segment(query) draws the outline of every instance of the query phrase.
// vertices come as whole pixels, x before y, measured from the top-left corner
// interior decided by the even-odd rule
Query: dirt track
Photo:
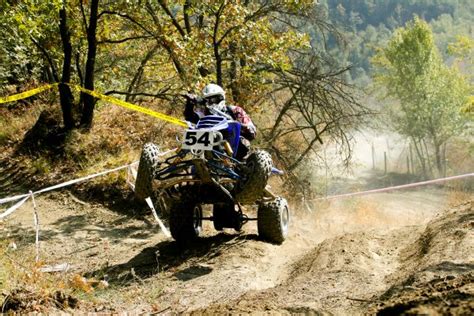
[[[419,190],[375,195],[339,201],[324,205],[311,205],[313,212],[294,211],[289,239],[281,246],[268,244],[258,240],[255,224],[249,223],[239,235],[232,231],[216,234],[211,225],[205,226],[205,236],[194,245],[183,249],[159,232],[151,216],[137,217],[115,211],[102,205],[82,202],[67,193],[55,193],[37,198],[41,224],[41,258],[48,264],[67,262],[73,266],[68,275],[78,274],[107,280],[111,286],[104,290],[96,290],[90,299],[81,300],[78,309],[83,311],[188,312],[317,312],[344,314],[389,311],[394,306],[400,311],[411,308],[419,308],[424,293],[431,290],[436,308],[457,308],[449,304],[461,305],[462,311],[472,310],[474,298],[473,268],[474,264],[474,214],[471,202],[452,210],[443,211],[448,205],[449,195],[440,189]],[[32,255],[34,237],[31,205],[27,205],[8,220],[2,230],[19,246],[17,251]],[[442,284],[447,284],[447,296],[443,296]],[[453,288],[457,291],[456,297],[449,296]]]

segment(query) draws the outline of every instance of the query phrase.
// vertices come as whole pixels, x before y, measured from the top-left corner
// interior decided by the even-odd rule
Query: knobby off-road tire
[[[287,237],[290,217],[288,204],[285,198],[279,197],[278,196],[275,200],[260,204],[258,210],[258,219],[257,223],[259,236],[266,241],[277,244],[281,244]]]
[[[272,169],[273,163],[270,154],[263,150],[259,150],[252,153],[248,158],[245,165],[241,180],[237,184],[235,190],[235,200],[244,204],[251,204],[263,196],[263,193]]]
[[[195,201],[195,199],[185,197],[173,204],[170,210],[170,217],[169,222],[171,235],[177,242],[181,243],[197,239],[202,231],[202,209],[200,204]]]
[[[152,184],[154,176],[155,171],[159,163],[159,155],[161,152],[158,146],[152,143],[148,143],[144,145],[141,155],[139,163],[135,185],[135,194],[138,199],[144,200],[148,197],[152,196],[153,192]]]

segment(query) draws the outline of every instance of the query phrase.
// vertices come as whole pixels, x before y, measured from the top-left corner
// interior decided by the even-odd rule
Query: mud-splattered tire
[[[152,196],[153,191],[152,184],[154,173],[159,163],[159,157],[160,151],[159,147],[152,143],[148,143],[144,145],[141,155],[139,163],[135,185],[135,194],[138,199],[143,200],[148,197]]]
[[[258,220],[257,224],[258,228],[258,233],[261,238],[269,242],[277,244],[280,244],[287,238],[290,216],[287,200],[281,197],[277,197],[275,200],[260,204],[258,210]]]
[[[170,231],[173,238],[180,243],[196,239],[200,234],[202,230],[202,214],[203,216],[201,205],[194,200],[189,198],[178,201],[171,207],[169,223],[170,225]]]
[[[242,178],[236,185],[234,194],[236,201],[245,204],[250,204],[261,198],[269,177],[270,176],[273,163],[270,154],[265,151],[259,150],[252,153],[248,158],[244,167],[243,166]]]

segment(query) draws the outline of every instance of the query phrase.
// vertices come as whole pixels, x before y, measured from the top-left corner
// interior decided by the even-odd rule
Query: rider
[[[200,118],[208,114],[226,115],[230,116],[233,120],[240,122],[242,126],[241,133],[241,140],[240,140],[236,158],[240,160],[246,156],[250,148],[250,141],[254,139],[256,135],[256,128],[250,117],[241,107],[232,105],[226,105],[225,100],[225,92],[222,87],[216,84],[209,84],[202,90],[202,98],[199,98],[194,95],[189,94],[185,95],[187,100],[184,112],[184,116],[186,120],[193,123],[197,123]],[[207,105],[206,106],[204,111],[194,110],[194,105],[199,103]]]

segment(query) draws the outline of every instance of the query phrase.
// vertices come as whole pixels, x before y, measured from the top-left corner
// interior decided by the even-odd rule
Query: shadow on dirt
[[[206,275],[213,271],[212,267],[198,265],[194,265],[190,267],[176,273],[174,275],[176,278],[182,281],[186,281],[202,276]]]
[[[27,131],[22,141],[16,149],[15,155],[20,155],[24,154],[36,156],[38,153],[47,154],[52,157],[64,157],[64,146],[66,142],[68,132],[64,130],[61,126],[60,120],[57,114],[52,111],[43,111],[34,125],[29,131]]]
[[[466,273],[473,271],[474,271],[474,264],[462,263],[457,263],[448,261],[444,261],[440,263],[426,268],[425,271],[441,273],[443,272],[459,274]]]
[[[124,185],[123,181],[117,179],[117,181],[106,186],[102,184],[93,184],[89,183],[73,190],[74,195],[83,201],[89,203],[94,203],[99,204],[113,212],[118,214],[143,220],[145,216],[150,214],[150,210],[144,201],[141,201],[136,198],[132,190],[128,187]]]
[[[125,286],[136,281],[142,281],[155,275],[161,272],[173,271],[185,262],[187,265],[173,274],[176,278],[185,281],[204,275],[212,272],[212,268],[202,264],[214,258],[218,257],[227,252],[232,248],[237,247],[251,240],[259,240],[257,235],[252,234],[248,235],[234,235],[223,233],[214,236],[202,238],[184,245],[178,243],[174,241],[164,241],[159,243],[155,246],[146,248],[127,262],[91,272],[86,275],[89,277],[102,278],[107,274],[109,283],[120,286]]]
[[[119,226],[128,221],[128,217],[124,216],[110,223],[98,221],[86,215],[70,215],[59,219],[51,224],[41,226],[40,231],[40,241],[47,241],[59,237],[73,238],[78,243],[86,242],[92,236],[96,236],[99,238],[114,240],[131,239],[145,239],[155,235],[154,229],[146,229],[143,224]],[[29,227],[19,226],[9,228],[9,237],[16,241],[19,246],[34,244],[35,240],[35,230],[33,226]],[[145,221],[146,228],[150,228],[154,226],[151,222]],[[80,232],[80,236],[76,234]]]
[[[37,188],[38,186],[34,177],[36,171],[33,169],[29,169],[24,167],[21,162],[21,159],[17,158],[10,158],[0,162],[0,197],[2,198],[7,196],[11,196],[24,193],[31,189]],[[25,179],[28,179],[28,183],[25,183]]]

